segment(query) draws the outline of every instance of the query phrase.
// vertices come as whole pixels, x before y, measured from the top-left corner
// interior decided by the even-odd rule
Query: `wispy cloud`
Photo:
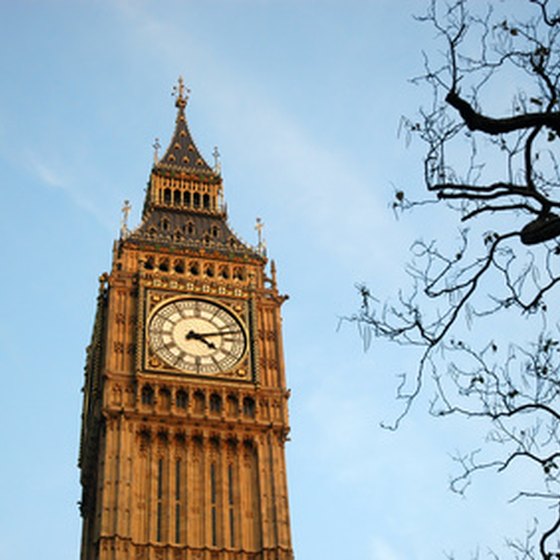
[[[55,164],[51,162],[47,163],[46,158],[42,157],[35,153],[27,153],[26,162],[30,170],[40,181],[44,185],[49,188],[58,190],[64,194],[77,208],[95,218],[102,227],[110,231],[114,231],[114,224],[111,223],[100,209],[83,193],[76,186],[80,183],[74,178],[70,178],[68,171],[63,170]]]

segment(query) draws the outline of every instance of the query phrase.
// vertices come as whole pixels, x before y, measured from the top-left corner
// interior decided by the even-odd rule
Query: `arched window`
[[[210,207],[210,198],[208,194],[204,194],[203,197],[203,208],[205,209],[209,209]]]
[[[183,194],[183,202],[184,206],[189,207],[191,206],[191,195],[190,191],[185,191]]]
[[[180,260],[176,260],[174,263],[174,271],[179,274],[181,274],[185,272],[184,262]]]
[[[181,192],[178,190],[174,190],[174,201],[173,201],[175,206],[180,206],[181,204]]]
[[[147,270],[153,270],[154,268],[154,258],[152,257],[148,257],[144,263],[144,268]]]
[[[188,394],[184,389],[183,391],[182,389],[177,391],[176,396],[176,403],[177,407],[184,409],[186,409],[188,405]]]
[[[239,403],[238,398],[234,395],[231,394],[227,396],[226,404],[227,403],[226,407],[227,409],[227,414],[234,417],[238,415],[239,413]]]
[[[193,205],[195,208],[199,208],[200,206],[200,194],[198,193],[194,193],[193,198]]]
[[[205,410],[206,403],[205,400],[205,396],[203,392],[199,390],[197,390],[194,394],[194,412],[197,414],[203,414]]]
[[[253,398],[251,397],[244,397],[243,402],[243,414],[247,417],[254,418],[255,414],[255,402]]]
[[[166,387],[164,387],[160,389],[159,394],[159,400],[158,404],[160,405],[163,410],[169,410],[171,406],[171,394],[170,390]]]
[[[213,393],[210,397],[210,411],[213,413],[217,414],[221,412],[222,408],[222,399],[220,395],[215,393]]]
[[[153,388],[149,385],[144,385],[143,389],[142,387],[141,398],[142,404],[147,405],[152,405],[154,402],[154,392]]]
[[[164,191],[164,204],[168,205],[171,204],[171,190],[168,188],[167,187]]]

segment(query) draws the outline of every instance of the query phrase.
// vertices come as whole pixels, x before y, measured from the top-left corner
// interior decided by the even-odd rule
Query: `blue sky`
[[[170,92],[181,73],[192,91],[187,111],[191,132],[209,162],[214,145],[220,148],[230,222],[243,238],[255,243],[255,217],[263,218],[269,255],[277,261],[280,289],[291,296],[284,308],[284,338],[291,398],[292,441],[287,446],[293,539],[297,560],[350,558],[376,560],[431,560],[453,550],[466,559],[471,550],[502,546],[504,536],[524,531],[527,504],[506,504],[514,493],[516,476],[479,479],[464,500],[447,491],[454,451],[478,446],[479,438],[475,423],[437,422],[418,405],[396,434],[379,429],[379,423],[396,415],[394,374],[412,366],[411,357],[389,346],[375,345],[365,354],[354,326],[338,322],[358,307],[355,283],[367,281],[378,295],[391,294],[406,280],[402,267],[412,240],[455,227],[453,216],[441,215],[436,221],[424,212],[396,221],[389,207],[395,187],[421,192],[421,148],[398,135],[400,116],[413,114],[429,93],[408,83],[422,68],[421,50],[435,48],[433,33],[411,19],[424,6],[421,0],[304,0],[114,1],[24,0],[0,6],[0,165],[3,199],[3,260],[0,353],[3,386],[0,395],[0,557],[15,560],[78,558],[80,532],[78,471],[76,467],[84,357],[91,330],[99,274],[109,269],[112,242],[118,234],[122,202],[132,201],[131,225],[137,224],[157,136],[165,149],[172,133],[175,111]]]

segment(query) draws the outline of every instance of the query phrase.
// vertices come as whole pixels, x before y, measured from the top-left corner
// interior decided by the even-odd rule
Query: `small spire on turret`
[[[176,103],[175,103],[178,108],[184,108],[187,104],[191,91],[190,89],[185,86],[184,81],[182,76],[179,76],[177,85],[173,87],[173,91],[172,95],[174,95],[176,99]]]
[[[255,230],[257,231],[258,239],[257,250],[263,257],[266,253],[266,243],[263,236],[264,223],[262,221],[260,217],[256,218]]]
[[[128,227],[128,216],[132,208],[128,200],[125,200],[123,206],[121,210],[122,214],[121,225],[120,235],[121,239],[125,239],[128,235],[130,233]]]
[[[159,138],[156,137],[153,145],[152,146],[154,149],[154,164],[157,164],[159,161],[159,156],[158,151],[161,147],[161,145],[159,141]]]
[[[220,154],[217,146],[215,146],[212,154],[214,158],[214,165],[213,170],[217,175],[221,175],[221,169]]]

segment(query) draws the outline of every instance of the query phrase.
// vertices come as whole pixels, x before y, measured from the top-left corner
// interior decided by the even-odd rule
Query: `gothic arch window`
[[[175,272],[179,274],[183,274],[185,270],[184,262],[181,260],[177,260],[174,262],[174,266],[173,268]]]
[[[144,268],[147,270],[153,270],[154,268],[154,258],[152,257],[148,257],[144,263]]]
[[[165,410],[169,410],[171,406],[171,394],[170,390],[166,387],[164,387],[160,389],[159,394],[159,403],[162,409]]]
[[[168,259],[164,259],[159,262],[159,270],[163,272],[168,272],[169,270],[169,263]]]
[[[212,393],[210,397],[210,411],[215,414],[219,414],[221,412],[222,408],[222,399],[220,395],[216,393]]]
[[[165,188],[163,195],[164,194],[163,200],[164,204],[168,205],[171,204],[171,191],[169,188]]]
[[[153,405],[154,403],[154,391],[150,384],[148,384],[143,386],[141,394],[141,400],[142,404],[147,405]]]
[[[183,205],[187,207],[190,207],[191,205],[191,195],[190,191],[185,191],[183,194]]]
[[[203,208],[205,209],[209,209],[210,207],[210,198],[208,194],[204,194],[203,197]]]
[[[206,276],[210,277],[214,277],[214,266],[211,264],[207,264],[205,267],[205,272]]]
[[[224,279],[228,279],[229,277],[229,270],[227,266],[223,266],[220,268],[219,275]]]
[[[176,403],[177,407],[184,409],[186,409],[188,405],[188,394],[185,390],[181,389],[177,391],[176,396]]]
[[[212,226],[211,229],[211,233],[212,237],[217,238],[219,233],[219,230],[217,226]]]
[[[206,402],[205,396],[203,392],[199,390],[198,390],[194,393],[193,397],[194,403],[194,412],[197,414],[203,414],[205,410],[206,404],[205,400]]]
[[[160,228],[163,230],[161,231],[167,232],[169,229],[169,221],[167,218],[163,218],[160,223]]]
[[[193,205],[195,208],[199,208],[200,206],[200,194],[198,193],[194,193],[193,198]]]
[[[236,417],[239,413],[239,402],[237,396],[231,394],[227,396],[226,402],[226,406],[227,414],[230,416]]]
[[[181,204],[181,192],[178,190],[174,190],[173,199],[173,204],[176,206],[180,206]]]
[[[243,412],[244,416],[251,418],[255,418],[255,400],[251,397],[246,396],[243,400]]]
[[[198,262],[194,261],[189,264],[189,272],[193,275],[199,275],[200,271],[200,268]]]
[[[233,278],[237,280],[243,280],[244,278],[244,273],[243,268],[239,267],[235,267],[233,273]]]
[[[195,227],[193,223],[194,222],[189,221],[186,226],[186,232],[188,235],[192,235],[195,231]]]

